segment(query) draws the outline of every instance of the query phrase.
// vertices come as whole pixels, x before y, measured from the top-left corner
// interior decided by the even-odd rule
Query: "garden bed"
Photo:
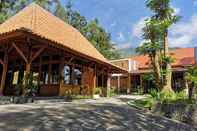
[[[131,106],[141,110],[162,116],[164,116],[168,118],[180,121],[186,123],[190,125],[195,126],[197,127],[197,105],[195,101],[193,102],[185,100],[180,100],[167,102],[163,102],[157,101],[151,98],[147,98],[145,99],[129,101],[128,104]]]
[[[169,103],[162,102],[164,103],[162,103],[159,102],[157,103],[153,106],[151,111],[152,113],[162,115],[166,117],[180,121],[194,126],[197,126],[197,105],[193,103],[194,104],[185,102]]]
[[[0,99],[0,105],[9,104],[18,104],[33,103],[34,102],[34,98],[32,97],[17,96],[1,96]]]

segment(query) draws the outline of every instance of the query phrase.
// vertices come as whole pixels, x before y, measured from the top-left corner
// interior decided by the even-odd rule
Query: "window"
[[[81,85],[81,76],[82,74],[81,69],[77,68],[76,67],[73,71],[73,84],[76,85]]]
[[[71,71],[70,66],[66,65],[64,67],[64,84],[71,84]]]
[[[59,64],[53,64],[52,67],[52,74],[50,83],[53,84],[58,84],[59,82],[59,77],[60,79],[59,74]]]
[[[41,82],[40,80],[41,84],[48,84],[49,80],[48,82],[49,77],[48,79],[49,75],[49,72],[48,74],[49,70],[49,65],[45,64],[47,65],[42,65],[42,69],[41,78]]]

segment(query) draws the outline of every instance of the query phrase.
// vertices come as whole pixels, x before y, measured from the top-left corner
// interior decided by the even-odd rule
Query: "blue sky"
[[[145,6],[145,0],[73,0],[73,8],[78,11],[89,20],[97,18],[102,26],[111,34],[112,38],[112,42],[116,43],[118,48],[122,48],[135,47],[139,45],[142,41],[141,35],[142,33],[141,28],[143,27],[145,18],[151,15],[151,13]],[[178,15],[182,16],[181,20],[177,24],[172,26],[170,30],[170,34],[169,41],[171,47],[192,47],[197,46],[197,0],[172,0],[172,5]],[[62,3],[66,3],[67,0],[62,0]]]

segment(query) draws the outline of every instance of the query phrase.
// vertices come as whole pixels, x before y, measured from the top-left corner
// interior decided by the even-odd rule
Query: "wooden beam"
[[[17,47],[15,43],[12,44],[12,45],[20,55],[25,61],[27,63],[28,63],[28,59],[27,59],[22,51]]]
[[[8,54],[9,53],[12,51],[13,47],[12,45],[8,50]]]
[[[63,86],[64,88],[64,62],[65,58],[63,57],[61,57],[60,65],[59,69],[60,73],[59,76],[60,74],[60,79],[59,83],[60,81],[59,88],[59,96],[61,96],[62,92],[61,93]]]
[[[0,93],[4,93],[3,92],[5,85],[6,77],[8,66],[8,53],[6,49],[5,51],[4,60],[3,64],[4,62],[3,67],[3,71],[1,81]]]
[[[48,46],[43,46],[39,51],[34,54],[30,61],[31,64],[43,51],[47,48],[47,47]]]
[[[71,63],[75,57],[72,56],[68,62],[69,63]]]

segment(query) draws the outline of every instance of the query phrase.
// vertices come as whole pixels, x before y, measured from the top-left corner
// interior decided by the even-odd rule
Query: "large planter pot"
[[[73,99],[72,96],[65,96],[64,98],[65,102],[72,102]]]
[[[99,99],[100,97],[100,95],[98,94],[94,94],[93,97],[95,99]]]

